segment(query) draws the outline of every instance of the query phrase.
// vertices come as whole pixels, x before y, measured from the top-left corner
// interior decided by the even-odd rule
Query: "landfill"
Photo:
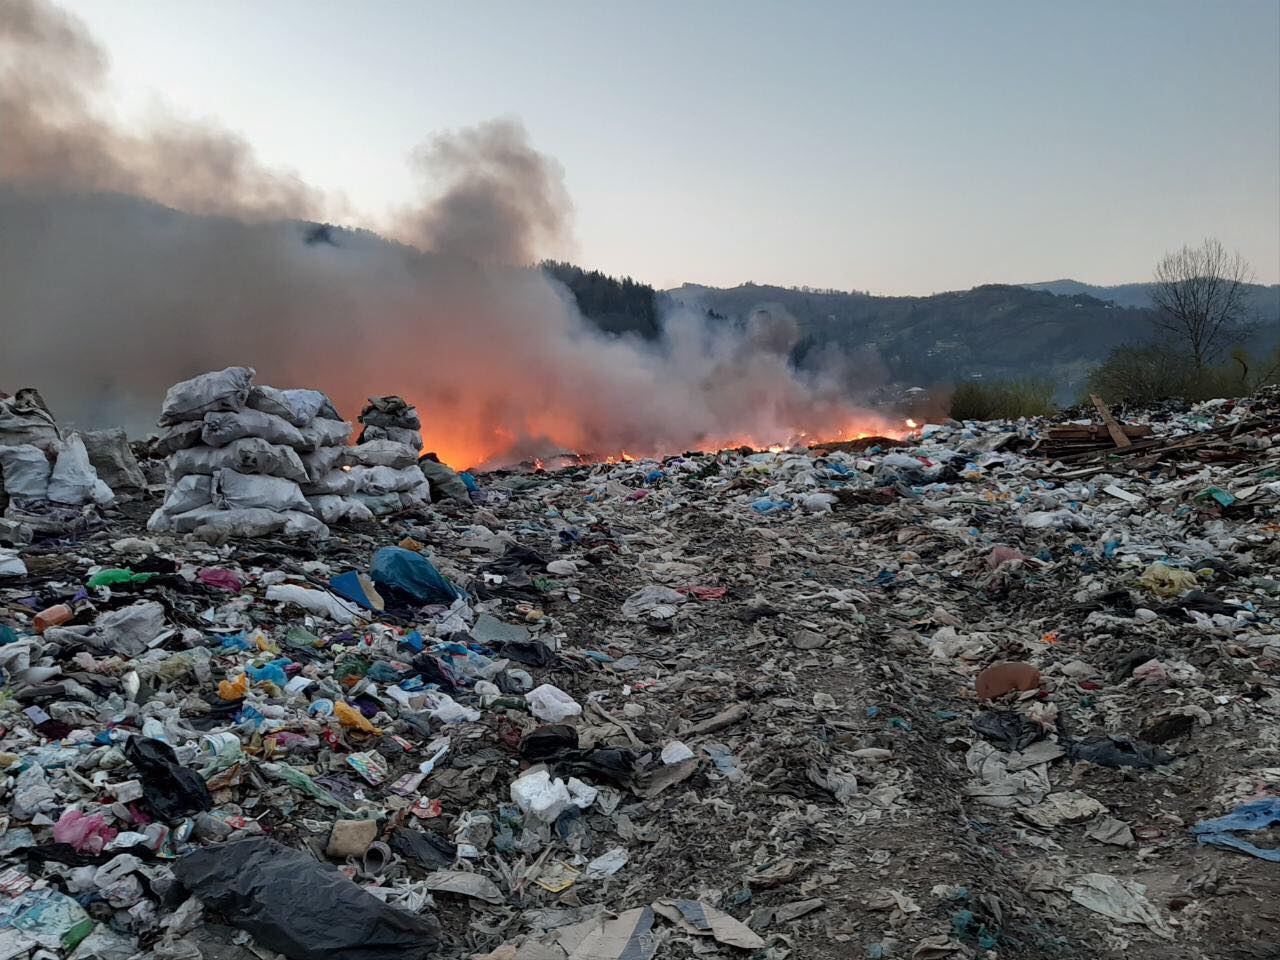
[[[119,463],[110,476],[133,494],[81,502],[94,521],[27,525],[35,510],[11,492],[0,565],[0,960],[23,958],[613,960],[651,958],[1277,957],[1280,947],[1280,394],[1127,412],[1115,431],[1048,420],[927,424],[903,436],[468,474],[423,457],[419,415],[398,396],[371,399],[358,440],[319,392],[253,387],[251,368],[229,368],[170,390],[153,465]],[[26,403],[0,417],[2,449],[66,441]]]

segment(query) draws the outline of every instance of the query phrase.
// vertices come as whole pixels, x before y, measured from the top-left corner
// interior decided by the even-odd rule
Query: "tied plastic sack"
[[[211,496],[214,504],[222,509],[248,509],[259,508],[275,512],[294,511],[309,513],[312,508],[295,482],[279,477],[242,474],[233,470],[219,470],[212,478]]]
[[[250,933],[256,942],[293,960],[382,960],[393,956],[400,960],[431,960],[440,945],[439,926],[431,915],[412,914],[386,904],[345,877],[337,869],[267,838],[253,838],[209,846],[184,856],[172,866],[176,878],[206,906],[224,916],[233,925]]]
[[[250,391],[246,404],[248,408],[280,417],[296,427],[305,426],[315,419],[326,402],[326,398],[319,391],[305,390],[282,390],[268,386],[255,386]]]
[[[179,423],[169,427],[150,441],[150,447],[153,455],[165,456],[202,444],[203,419]]]
[[[351,498],[334,495],[307,496],[308,502],[316,515],[325,523],[371,521],[375,516],[362,502]]]
[[[90,462],[84,443],[78,434],[73,433],[60,444],[56,461],[50,473],[47,497],[50,501],[61,504],[76,506],[94,502],[104,505],[109,504],[115,499],[109,488],[101,482]]]
[[[358,492],[351,496],[360,503],[375,516],[381,516],[397,512],[402,509],[401,494],[395,492],[376,495]]]
[[[213,477],[200,474],[190,474],[183,477],[173,486],[160,509],[163,514],[173,516],[210,505],[212,501],[211,489]]]
[[[133,736],[126,741],[123,753],[138,771],[144,789],[143,804],[158,819],[169,821],[212,809],[213,802],[205,783],[198,773],[180,765],[172,748],[164,742],[140,736]]]
[[[280,477],[301,483],[308,479],[307,471],[297,453],[289,447],[275,444],[256,437],[238,439],[223,447],[198,446],[179,451],[172,455],[169,461],[170,472],[176,480],[192,474],[210,475],[221,469],[229,469],[244,474],[260,474]]]
[[[297,448],[303,447],[304,441],[302,435],[296,427],[280,417],[254,410],[244,410],[236,412],[206,414],[201,437],[206,445],[216,447],[226,446],[236,440],[248,437],[256,437],[272,443]]]
[[[351,424],[345,421],[329,419],[321,416],[299,430],[301,443],[295,445],[300,451],[309,451],[328,446],[344,446],[351,437]]]
[[[90,462],[100,479],[118,495],[125,493],[138,496],[146,489],[147,481],[133,453],[123,427],[84,432],[82,436]]]
[[[340,471],[341,467],[351,464],[350,448],[343,446],[327,446],[304,454],[299,458],[307,477],[307,481],[313,483],[318,482],[332,471]]]
[[[433,500],[449,499],[468,506],[472,504],[467,486],[454,470],[441,463],[425,458],[418,463],[419,470],[429,483]]]
[[[229,367],[221,371],[206,373],[174,385],[166,393],[159,422],[161,426],[169,426],[176,423],[203,419],[206,413],[242,410],[248,397],[255,370],[247,367]]]
[[[0,398],[0,446],[15,446],[24,445],[51,446],[61,438],[61,434],[53,417],[48,410],[38,392],[30,387],[18,391],[14,397]]]
[[[415,464],[407,467],[398,469],[384,466],[366,467],[353,467],[350,472],[356,479],[358,491],[375,496],[410,491],[427,483]]]
[[[417,449],[389,440],[367,440],[350,449],[350,453],[355,463],[369,467],[381,466],[396,469],[415,466],[417,462]]]
[[[545,683],[526,694],[526,699],[534,716],[548,723],[559,723],[571,717],[582,715],[582,707],[568,694],[554,685]]]
[[[389,440],[409,447],[419,451],[422,447],[422,438],[417,429],[392,426],[367,425],[362,429],[359,439],[361,443],[373,440]]]
[[[35,499],[46,499],[52,466],[46,454],[38,447],[28,444],[9,447],[0,446],[0,471],[3,477],[3,489],[9,496]]]
[[[435,603],[449,604],[464,594],[439,573],[427,558],[417,553],[398,547],[384,547],[375,552],[372,559],[370,573],[372,579],[384,593],[388,592],[406,601],[425,605]]]
[[[352,472],[340,469],[334,469],[305,485],[303,490],[304,494],[311,496],[329,495],[346,497],[354,495],[358,489],[358,477]]]

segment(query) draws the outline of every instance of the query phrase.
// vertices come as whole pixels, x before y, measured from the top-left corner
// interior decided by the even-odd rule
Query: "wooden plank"
[[[1091,395],[1090,399],[1103,421],[1116,447],[1125,448],[1132,446],[1132,442],[1114,418],[1103,400],[1098,395]]]

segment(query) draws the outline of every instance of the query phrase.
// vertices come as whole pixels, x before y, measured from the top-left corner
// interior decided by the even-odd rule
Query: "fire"
[[[623,464],[675,455],[690,451],[713,452],[746,448],[777,453],[830,443],[854,441],[870,437],[903,439],[916,421],[891,420],[871,412],[856,414],[842,421],[810,424],[803,429],[784,429],[769,435],[742,433],[707,435],[687,446],[672,446],[666,443],[637,444],[632,437],[625,446],[603,446],[589,434],[587,423],[568,420],[550,411],[531,412],[529,421],[514,428],[496,424],[477,432],[464,420],[431,417],[429,403],[419,407],[423,415],[424,451],[435,452],[443,462],[459,470],[469,469],[488,470],[512,466],[522,462],[538,471],[555,470],[577,463]]]
[[[914,430],[914,429],[918,428],[919,424],[915,420],[911,418],[906,418],[905,423],[907,427]]]

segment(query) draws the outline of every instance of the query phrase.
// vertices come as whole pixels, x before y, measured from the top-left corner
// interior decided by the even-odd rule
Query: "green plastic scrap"
[[[1210,486],[1196,496],[1197,501],[1206,502],[1211,499],[1223,507],[1228,507],[1236,502],[1236,497],[1229,492],[1215,486]]]
[[[131,583],[145,583],[158,574],[149,572],[135,573],[131,570],[119,568],[103,569],[92,576],[87,583],[89,588],[106,587]]]

